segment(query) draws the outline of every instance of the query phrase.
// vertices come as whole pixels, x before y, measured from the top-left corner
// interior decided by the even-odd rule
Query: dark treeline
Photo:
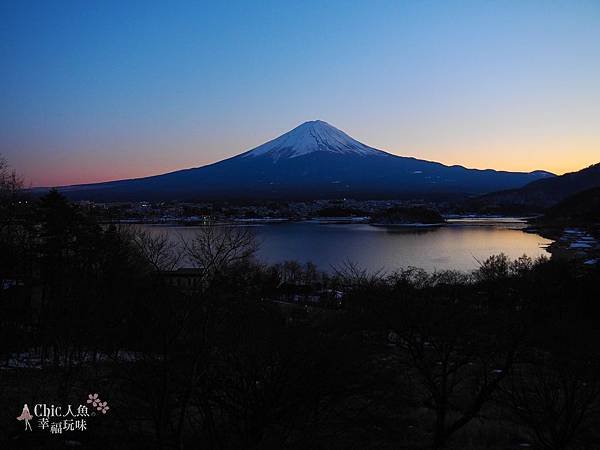
[[[502,449],[529,447],[543,449],[596,449],[600,447],[599,272],[556,261],[521,259],[511,262],[501,255],[489,259],[473,274],[446,272],[431,274],[413,268],[390,274],[369,274],[349,264],[332,277],[317,272],[314,266],[291,263],[268,267],[253,260],[256,243],[247,228],[204,226],[195,239],[184,244],[129,228],[99,225],[92,216],[53,191],[38,200],[27,199],[3,185],[0,230],[0,399],[0,448],[64,448],[66,440],[84,448],[324,449],[409,448]],[[27,435],[15,418],[24,403],[82,403],[90,392],[99,392],[112,408],[106,416],[94,418],[85,432],[55,436],[35,429]],[[177,272],[182,264],[194,269]]]

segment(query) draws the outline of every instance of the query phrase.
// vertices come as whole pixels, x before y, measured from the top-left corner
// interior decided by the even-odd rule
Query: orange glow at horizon
[[[459,165],[469,168],[524,172],[536,170],[545,170],[559,175],[580,170],[593,164],[600,162],[600,145],[591,139],[579,141],[554,142],[552,148],[549,143],[542,142],[536,146],[526,143],[511,145],[504,143],[488,143],[485,147],[456,149],[455,145],[440,145],[434,150],[413,151],[415,147],[411,146],[412,151],[401,152],[394,150],[407,145],[373,146],[399,156],[406,156],[439,162],[448,165]],[[50,173],[30,172],[27,167],[14,167],[24,177],[28,186],[55,186],[93,183],[151,176],[189,168],[207,165],[235,155],[250,148],[243,148],[229,155],[219,156],[216,151],[205,154],[191,155],[189,148],[180,152],[170,151],[167,158],[157,157],[155,151],[150,152],[147,158],[140,156],[121,161],[107,160],[99,156],[89,159],[80,156],[64,162],[60,170]],[[578,152],[572,152],[575,147]]]

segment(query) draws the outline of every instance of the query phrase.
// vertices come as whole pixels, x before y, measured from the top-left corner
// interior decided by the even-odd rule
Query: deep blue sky
[[[0,1],[0,152],[34,185],[49,185],[140,176],[209,163],[249,149],[308,120],[323,119],[367,144],[395,153],[469,166],[516,170],[549,169],[560,173],[600,161],[600,1],[414,1],[246,2]]]

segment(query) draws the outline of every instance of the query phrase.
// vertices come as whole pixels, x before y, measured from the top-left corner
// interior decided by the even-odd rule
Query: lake
[[[427,228],[377,227],[366,224],[324,224],[308,221],[250,225],[257,235],[260,246],[257,257],[262,261],[272,263],[294,260],[301,262],[313,262],[322,270],[329,271],[347,261],[351,261],[370,271],[382,269],[388,271],[407,266],[419,267],[429,271],[448,269],[468,271],[478,268],[478,262],[494,254],[504,253],[511,258],[516,258],[525,254],[533,258],[543,255],[550,256],[545,247],[553,241],[521,230],[527,225],[523,219],[509,218],[494,219],[484,218],[452,219],[446,226]],[[167,232],[175,238],[180,234],[187,239],[193,237],[197,227],[164,226],[143,225],[154,233]]]

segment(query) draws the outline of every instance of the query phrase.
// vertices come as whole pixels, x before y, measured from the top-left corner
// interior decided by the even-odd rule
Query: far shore
[[[201,226],[210,224],[226,226],[239,225],[253,225],[297,223],[308,223],[318,225],[340,225],[363,224],[379,227],[402,228],[415,228],[471,225],[475,224],[484,226],[488,224],[501,223],[519,223],[526,224],[531,217],[527,216],[523,217],[490,215],[444,215],[445,222],[425,223],[420,222],[402,223],[388,223],[372,222],[369,216],[321,217],[308,217],[298,218],[288,217],[284,218],[270,217],[246,218],[232,218],[227,220],[219,219],[214,221],[191,218],[175,218],[171,217],[146,219],[134,218],[129,218],[103,221],[104,224],[120,224],[187,227]]]

